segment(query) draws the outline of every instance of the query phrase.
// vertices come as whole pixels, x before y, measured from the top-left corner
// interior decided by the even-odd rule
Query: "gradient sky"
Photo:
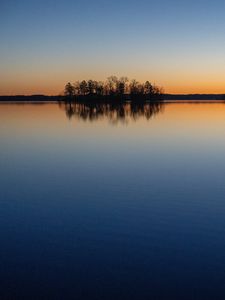
[[[138,0],[113,0],[63,0],[0,0],[0,94],[57,94],[61,92],[66,82],[92,78],[102,80],[111,75],[124,76],[142,81],[149,80],[161,86],[169,93],[225,93],[225,1],[215,0]]]

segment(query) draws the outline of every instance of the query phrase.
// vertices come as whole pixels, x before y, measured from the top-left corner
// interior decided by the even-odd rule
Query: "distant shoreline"
[[[187,103],[196,102],[225,102],[225,94],[186,94],[188,95],[182,94],[164,94],[161,99],[153,101],[160,102],[162,101],[167,103],[180,102],[189,102]],[[27,96],[23,95],[19,95],[17,96],[0,96],[0,104],[1,102],[16,103],[40,103],[61,102],[65,101],[65,97],[63,96],[57,96],[37,95],[33,95]],[[97,103],[96,99],[91,99],[87,98],[87,101],[90,102]],[[86,102],[83,98],[81,102]],[[126,102],[130,100],[125,100],[121,102]],[[102,99],[101,102],[104,102],[104,99]],[[106,100],[106,102],[111,102],[108,100]]]

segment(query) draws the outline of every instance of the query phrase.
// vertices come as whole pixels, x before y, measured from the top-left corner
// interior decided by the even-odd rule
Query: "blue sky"
[[[124,75],[141,80],[148,79],[164,87],[166,91],[176,93],[195,92],[223,92],[225,60],[225,41],[224,37],[225,23],[224,14],[225,2],[221,1],[195,0],[148,1],[144,0],[134,1],[106,1],[100,0],[94,1],[66,0],[62,1],[44,0],[34,1],[23,0],[17,1],[7,0],[0,0],[0,36],[1,40],[0,55],[0,94],[39,93],[56,94],[60,92],[67,81],[74,81],[84,78],[104,79],[113,74],[120,76]]]

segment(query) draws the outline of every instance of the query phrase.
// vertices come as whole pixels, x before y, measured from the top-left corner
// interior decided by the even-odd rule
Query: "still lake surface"
[[[0,299],[205,299],[225,299],[225,103],[173,103],[131,108],[129,104],[121,107],[100,106],[96,108],[80,106],[71,107],[54,103],[44,104],[0,104],[0,241]]]

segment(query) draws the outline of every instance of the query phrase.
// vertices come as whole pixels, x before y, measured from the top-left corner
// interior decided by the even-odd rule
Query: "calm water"
[[[225,299],[225,103],[208,104],[168,104],[151,107],[115,107],[105,106],[93,107],[75,106],[71,107],[57,104],[34,105],[0,104],[0,186],[0,299],[190,299]]]

